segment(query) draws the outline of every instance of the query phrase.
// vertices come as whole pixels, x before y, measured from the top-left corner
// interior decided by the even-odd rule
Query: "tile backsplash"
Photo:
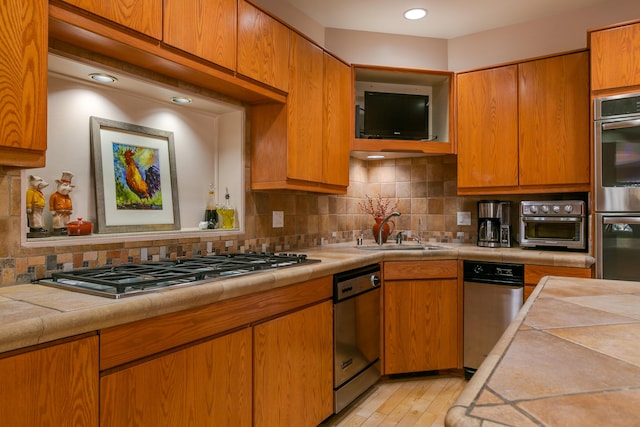
[[[327,195],[295,191],[250,191],[248,183],[245,195],[245,234],[203,233],[202,237],[175,238],[102,244],[83,243],[79,245],[69,237],[69,245],[26,247],[22,246],[21,209],[21,180],[19,171],[0,168],[0,285],[23,283],[49,275],[52,271],[198,255],[214,252],[220,253],[250,251],[302,251],[307,248],[324,244],[352,241],[362,235],[367,239],[372,239],[373,219],[358,207],[367,195],[397,199],[401,216],[395,219],[396,230],[413,235],[419,234],[423,241],[450,242],[454,241],[475,242],[477,234],[477,202],[481,197],[461,197],[456,195],[456,158],[453,154],[412,158],[368,161],[352,158],[350,168],[350,184],[346,195]],[[272,211],[284,211],[284,227],[272,228]],[[470,212],[472,225],[457,226],[457,212]],[[520,198],[508,196],[499,198],[517,203]],[[512,216],[517,215],[517,208],[512,208]],[[245,172],[249,177],[249,165]]]

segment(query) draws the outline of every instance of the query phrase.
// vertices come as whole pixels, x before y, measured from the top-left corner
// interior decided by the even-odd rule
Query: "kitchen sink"
[[[432,245],[414,244],[403,244],[389,243],[381,245],[375,244],[369,244],[356,246],[356,248],[363,250],[385,251],[394,250],[433,250],[446,249],[441,246]]]

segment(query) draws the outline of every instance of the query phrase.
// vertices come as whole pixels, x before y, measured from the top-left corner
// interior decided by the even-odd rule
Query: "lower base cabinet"
[[[460,341],[459,332],[459,287],[457,277],[457,261],[453,260],[437,261],[384,262],[383,302],[384,308],[384,371],[385,375],[456,368],[459,364]]]
[[[245,328],[239,331],[196,344],[105,375],[100,380],[101,397],[100,402],[100,426],[128,426],[251,426],[252,400],[251,388],[252,372],[252,337],[251,328]]]
[[[84,426],[89,427],[98,425],[98,336],[94,335],[33,350],[10,355],[0,359],[0,376],[2,383],[0,390],[0,425],[16,427],[25,426]]]
[[[254,426],[259,427],[288,426],[315,426],[332,414],[333,382],[333,334],[332,327],[333,309],[331,300],[258,324],[254,328]]]

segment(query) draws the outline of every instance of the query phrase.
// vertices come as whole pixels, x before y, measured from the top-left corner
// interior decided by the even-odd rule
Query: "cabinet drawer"
[[[551,275],[556,276],[561,276],[583,278],[592,278],[592,273],[591,268],[565,267],[555,266],[525,265],[525,284],[536,285],[540,281],[542,277]]]
[[[399,280],[422,279],[457,278],[457,260],[443,260],[441,261],[403,261],[385,262],[383,269],[384,280]]]

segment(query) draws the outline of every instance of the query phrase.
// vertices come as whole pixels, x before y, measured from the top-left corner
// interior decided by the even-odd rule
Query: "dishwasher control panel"
[[[481,261],[464,261],[463,266],[463,277],[465,282],[478,282],[503,284],[524,284],[524,265],[520,264],[487,262]]]

